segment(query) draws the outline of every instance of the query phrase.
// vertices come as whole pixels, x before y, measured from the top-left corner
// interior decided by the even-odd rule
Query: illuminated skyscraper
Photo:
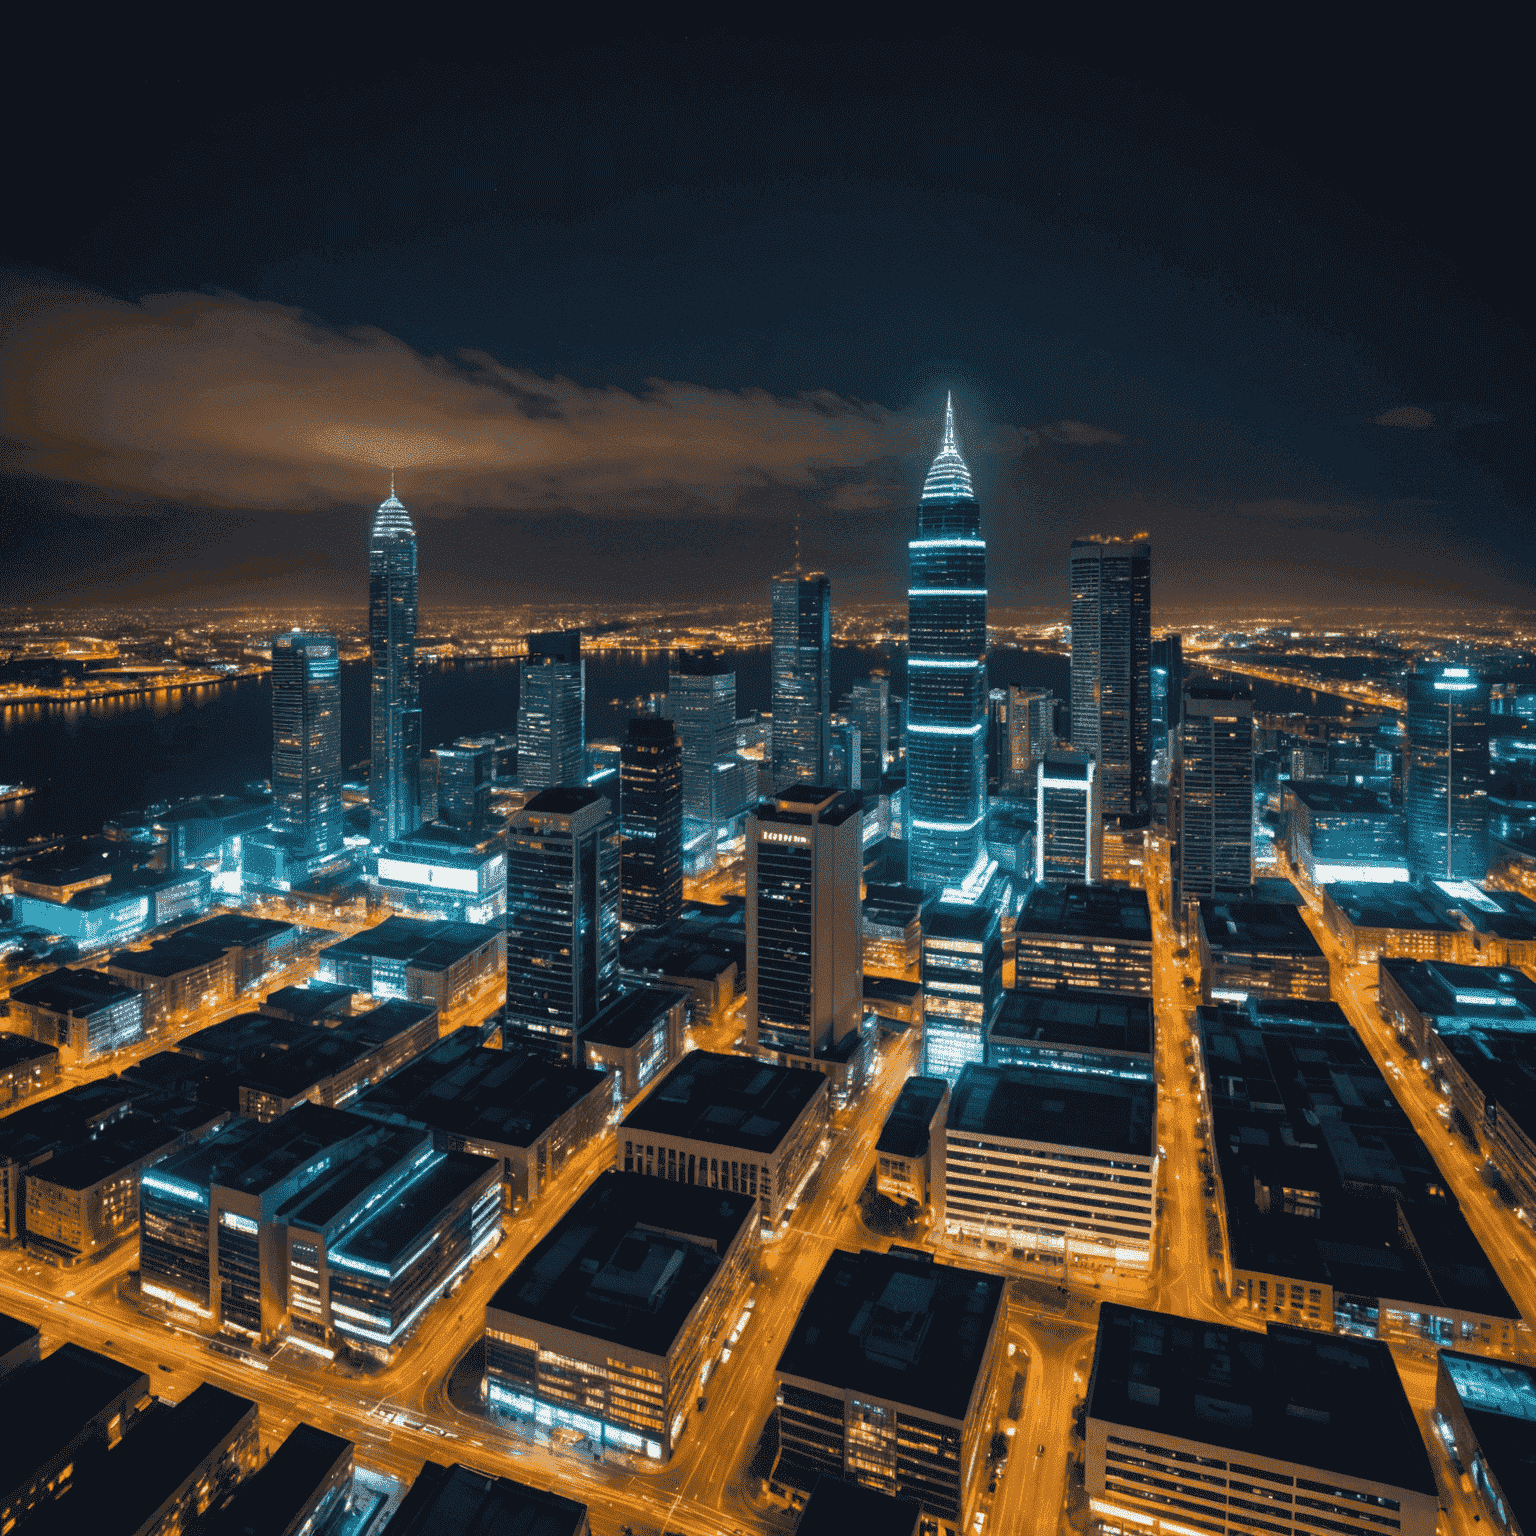
[[[622,919],[639,926],[656,926],[680,915],[683,897],[682,827],[684,762],[683,747],[671,721],[647,716],[631,719],[621,755]]]
[[[829,579],[824,574],[793,571],[772,578],[772,775],[776,789],[798,782],[820,785],[826,784],[830,721],[831,612]]]
[[[967,877],[985,867],[986,631],[986,547],[969,470],[957,447],[951,402],[947,403],[943,442],[926,479],[918,512],[916,537],[909,541],[909,647],[905,734],[911,883],[929,892],[964,886]]]
[[[1186,684],[1182,702],[1178,780],[1170,809],[1170,830],[1176,845],[1175,883],[1177,900],[1245,891],[1253,882],[1253,699],[1245,685]]]
[[[1098,791],[1097,764],[1094,759],[1075,752],[1049,752],[1039,762],[1036,768],[1036,881],[1096,885],[1102,876],[1103,822]]]
[[[736,673],[720,652],[678,650],[669,671],[666,708],[681,742],[683,811],[691,819],[714,829],[741,811],[741,803],[731,803],[740,776],[716,771],[718,766],[736,755]]]
[[[371,670],[370,840],[375,848],[410,834],[420,825],[420,775],[422,728],[415,654],[417,619],[417,541],[410,514],[392,492],[375,513],[369,544],[369,629]]]
[[[1150,814],[1150,749],[1150,546],[1146,541],[1096,537],[1072,541],[1070,560],[1072,598],[1071,697],[1073,750],[1095,757],[1104,816],[1142,818]]]
[[[491,789],[494,776],[494,749],[489,743],[471,744],[460,742],[448,747],[435,748],[433,754],[437,767],[437,820],[456,829],[476,834],[482,833],[488,825]]]
[[[1489,689],[1486,681],[1466,667],[1435,666],[1408,676],[1407,744],[1404,791],[1409,868],[1414,875],[1437,879],[1481,879],[1487,870],[1487,818],[1490,765],[1489,726]]]
[[[881,779],[887,771],[890,746],[890,698],[888,677],[876,674],[861,679],[852,686],[848,714],[850,722],[858,728],[860,735],[860,784],[868,796],[878,794]]]
[[[521,663],[518,721],[518,782],[524,790],[585,784],[587,773],[584,727],[584,662],[581,655],[579,630],[529,634],[527,659]]]

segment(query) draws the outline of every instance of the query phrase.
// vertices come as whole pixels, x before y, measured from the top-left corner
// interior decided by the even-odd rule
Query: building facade
[[[1074,752],[1050,752],[1038,762],[1035,772],[1036,823],[1034,877],[1038,881],[1096,884],[1101,879],[1104,834],[1099,765],[1093,758]]]
[[[1437,879],[1480,879],[1487,872],[1487,820],[1490,764],[1489,733],[1489,692],[1487,682],[1467,667],[1438,666],[1408,676],[1407,742],[1404,794],[1409,868],[1414,875]]]
[[[1176,842],[1176,899],[1242,892],[1253,883],[1253,703],[1250,691],[1233,687],[1201,684],[1187,687],[1182,704],[1176,823],[1170,830]]]
[[[653,926],[670,921],[682,911],[683,888],[684,747],[671,721],[646,716],[630,720],[621,755],[620,779],[622,919],[635,926]]]
[[[819,572],[802,574],[799,569],[772,578],[772,777],[775,790],[797,783],[827,784],[830,738],[831,610],[829,577]]]
[[[370,841],[376,848],[410,834],[420,825],[420,781],[422,725],[415,653],[417,621],[417,540],[411,517],[392,491],[375,513],[369,540],[369,638],[371,669]]]
[[[528,657],[519,666],[518,755],[518,782],[524,790],[586,785],[587,773],[584,715],[585,677],[579,631],[532,633],[527,639]]]
[[[848,714],[850,722],[859,732],[860,773],[859,784],[871,795],[878,794],[880,782],[887,770],[890,757],[891,729],[891,705],[889,677],[875,673],[854,683],[850,695]]]
[[[941,903],[927,911],[922,931],[923,1073],[955,1083],[966,1063],[984,1061],[987,1033],[1002,996],[1003,947],[1000,911],[988,906]]]
[[[916,536],[909,541],[908,684],[903,733],[906,760],[909,879],[932,894],[961,885],[985,858],[987,682],[986,676],[987,616],[986,547],[970,472],[957,446],[952,407],[947,403],[942,445],[926,478],[918,510]]]

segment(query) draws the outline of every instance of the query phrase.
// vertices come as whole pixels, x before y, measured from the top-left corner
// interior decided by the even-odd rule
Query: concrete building
[[[1087,1400],[1085,1478],[1092,1517],[1103,1536],[1180,1536],[1191,1528],[1234,1536],[1257,1529],[1302,1533],[1318,1530],[1356,1536],[1393,1529],[1405,1536],[1433,1536],[1438,1510],[1435,1482],[1415,1419],[1387,1345],[1362,1339],[1336,1340],[1299,1328],[1271,1323],[1265,1334],[1107,1302],[1103,1303]]]
[[[1098,766],[1092,757],[1079,753],[1051,751],[1037,762],[1034,782],[1036,811],[1034,879],[1041,882],[1097,884],[1101,877],[1103,856],[1103,817],[1099,788]]]
[[[518,754],[518,779],[523,789],[536,790],[585,784],[587,773],[584,718],[585,676],[579,631],[530,633],[527,659],[519,663]]]
[[[757,1205],[748,1195],[612,1171],[599,1177],[507,1279],[486,1306],[486,1396],[489,1413],[537,1444],[557,1440],[581,1443],[599,1459],[613,1449],[655,1461],[669,1461],[686,1430],[752,1282],[758,1237]]]
[[[144,1000],[140,992],[105,973],[96,970],[60,968],[13,989],[9,1000],[13,1025],[36,1041],[54,1047],[65,1064],[81,1065],[142,1040]]]
[[[196,1536],[309,1536],[338,1530],[341,1515],[348,1507],[353,1488],[354,1450],[352,1442],[301,1421],[263,1465],[240,1483],[221,1505],[211,1506],[196,1528]]]
[[[1153,1080],[1154,1024],[1152,998],[1128,994],[1085,991],[1051,993],[1014,989],[1005,991],[987,1036],[985,1061],[988,1066],[1022,1066],[1093,1077],[1103,1076]]]
[[[758,1201],[763,1224],[771,1229],[783,1218],[819,1156],[829,1116],[830,1087],[824,1077],[730,1055],[693,1050],[625,1118],[617,1132],[615,1163],[625,1171],[749,1195]]]
[[[909,1077],[884,1124],[876,1146],[876,1185],[878,1193],[897,1204],[924,1213],[932,1210],[936,1220],[941,1220],[944,1185],[944,1126],[950,1100],[950,1083],[941,1077]]]
[[[380,999],[403,999],[435,1006],[446,1022],[461,1011],[469,1011],[473,1023],[501,1006],[501,983],[506,971],[506,933],[498,926],[394,917],[319,951],[317,979]]]
[[[448,1532],[481,1532],[525,1536],[592,1536],[585,1504],[503,1477],[487,1476],[459,1463],[450,1468],[428,1460],[388,1523],[390,1536],[436,1536]]]
[[[1176,785],[1170,791],[1170,834],[1174,842],[1175,900],[1243,892],[1253,882],[1253,705],[1251,690],[1236,685],[1186,684],[1182,705]]]
[[[1146,1080],[1067,1074],[1047,1068],[967,1066],[954,1091],[946,1122],[944,1230],[972,1243],[1007,1247],[1056,1264],[1093,1269],[1144,1269],[1150,1264],[1155,1214],[1157,1150],[1154,1085]]]
[[[1436,1397],[1432,1420],[1443,1452],[1455,1478],[1469,1481],[1485,1520],[1503,1536],[1527,1536],[1536,1529],[1536,1371],[1513,1362],[1488,1360],[1444,1349],[1438,1355]]]
[[[1127,886],[1037,885],[1029,894],[1017,919],[1014,935],[1016,987],[1053,991],[1063,984],[1070,990],[1105,991],[1152,995],[1152,935],[1148,898],[1143,890]]]
[[[144,1038],[152,1038],[191,1020],[197,1013],[222,1007],[235,1000],[234,969],[231,956],[221,948],[175,937],[157,942],[144,951],[119,951],[109,958],[105,974],[142,995],[141,1015]]]
[[[1290,904],[1220,898],[1198,902],[1197,941],[1205,1001],[1241,1001],[1250,996],[1275,999],[1291,998],[1327,1001],[1331,994],[1328,961],[1297,907]]]
[[[613,1105],[611,1081],[603,1071],[568,1066],[546,1058],[484,1048],[481,1031],[464,1028],[354,1102],[355,1112],[390,1125],[425,1125],[440,1149],[496,1158],[503,1182],[503,1209],[520,1210],[551,1188],[565,1162],[605,1129]]]
[[[1382,958],[1457,961],[1463,957],[1462,925],[1440,905],[1427,899],[1423,892],[1411,885],[1339,882],[1323,890],[1322,918],[1343,946],[1351,964],[1367,964]]]
[[[922,955],[922,917],[924,897],[920,890],[900,885],[868,884],[865,890],[861,911],[863,939],[863,962],[866,972],[875,971],[890,975],[916,978]]]
[[[1403,814],[1384,803],[1379,793],[1363,788],[1318,781],[1288,783],[1283,787],[1281,809],[1286,831],[1286,850],[1291,863],[1314,888],[1340,881],[1401,881],[1409,879]]]
[[[504,921],[506,908],[506,852],[502,835],[485,827],[475,832],[431,821],[405,836],[380,846],[376,863],[377,893],[380,902],[406,916],[481,925],[498,925]]]
[[[1003,1280],[893,1249],[890,1253],[834,1251],[799,1314],[777,1366],[782,1451],[774,1474],[778,1480],[809,1491],[822,1476],[844,1477],[919,1506],[942,1536],[961,1536],[965,1490],[991,1432],[981,1412],[995,1366],[994,1336],[1003,1307]]]
[[[660,1074],[666,1071],[682,1054],[685,1026],[690,998],[688,993],[676,988],[641,987],[623,993],[599,1013],[579,1037],[578,1049],[583,1066],[613,1075],[615,1103],[626,1103]]]
[[[993,907],[938,903],[927,910],[922,938],[922,982],[924,997],[923,1072],[955,1083],[964,1064],[984,1060],[987,1031],[1001,999],[1003,952],[1000,912]]]
[[[10,1109],[35,1093],[52,1086],[56,1079],[58,1066],[58,1049],[34,1039],[10,1033],[0,1034],[0,1112]]]

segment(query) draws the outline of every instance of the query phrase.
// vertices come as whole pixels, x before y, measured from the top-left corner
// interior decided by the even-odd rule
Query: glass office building
[[[588,781],[584,729],[584,672],[579,631],[533,633],[528,636],[528,657],[520,664],[518,726],[518,782],[525,789],[584,785]]]
[[[848,712],[849,721],[859,732],[860,773],[858,782],[871,796],[877,794],[889,760],[891,740],[891,702],[888,677],[876,674],[860,679],[851,690]]]
[[[1443,879],[1480,879],[1487,871],[1487,819],[1490,764],[1489,733],[1489,689],[1486,681],[1466,667],[1438,666],[1407,677],[1407,747],[1404,796],[1409,869],[1415,876]]]
[[[797,570],[772,578],[772,773],[775,789],[797,782],[820,785],[827,784],[830,719],[831,626],[830,583],[826,575],[815,572],[803,574]]]
[[[1183,721],[1180,730],[1181,756],[1177,802],[1176,897],[1207,896],[1244,891],[1253,883],[1253,698],[1245,688],[1195,684],[1186,688],[1182,703]]]
[[[622,915],[625,921],[642,926],[656,926],[677,917],[682,910],[683,890],[682,835],[684,758],[683,746],[670,720],[641,716],[631,720],[622,750],[620,771]]]
[[[417,617],[417,541],[410,514],[392,492],[375,513],[369,541],[369,635],[371,671],[370,839],[375,848],[410,834],[420,823],[420,777],[422,725],[415,656]]]
[[[918,512],[916,536],[909,541],[908,689],[905,728],[911,883],[931,892],[961,886],[985,859],[986,787],[985,760],[988,692],[986,682],[986,547],[970,473],[957,445],[952,407],[948,402],[942,446],[926,478]]]

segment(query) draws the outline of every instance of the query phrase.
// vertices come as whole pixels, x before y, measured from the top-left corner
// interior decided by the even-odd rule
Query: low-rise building
[[[1327,1001],[1330,996],[1330,976],[1327,958],[1296,907],[1290,903],[1218,897],[1202,899],[1198,904],[1197,932],[1204,1001],[1240,1001],[1249,997]]]
[[[1272,1003],[1197,1009],[1199,1093],[1208,1105],[1216,1163],[1211,1172],[1230,1259],[1225,1277],[1233,1303],[1255,1317],[1410,1345],[1454,1345],[1480,1350],[1509,1350],[1525,1335],[1518,1312],[1457,1206],[1454,1196],[1364,1045],[1333,1003]]]
[[[1087,1398],[1085,1476],[1091,1515],[1103,1536],[1187,1536],[1188,1531],[1243,1533],[1262,1531],[1374,1536],[1391,1529],[1405,1536],[1434,1536],[1438,1511],[1436,1486],[1415,1418],[1387,1345],[1364,1339],[1335,1339],[1272,1322],[1265,1333],[1106,1302],[1102,1305]]]
[[[1536,983],[1517,969],[1384,959],[1379,964],[1378,1004],[1382,1017],[1412,1048],[1422,1067],[1432,1072],[1444,1100],[1446,1120],[1485,1158],[1513,1194],[1522,1221],[1536,1226]]]
[[[1150,911],[1145,890],[1125,885],[1045,884],[1031,890],[1017,919],[1014,935],[1016,987],[1052,991],[1064,983],[1068,989],[1152,994],[1152,939]]]
[[[117,1445],[152,1402],[149,1380],[144,1372],[67,1342],[44,1359],[8,1372],[0,1383],[0,1421],[7,1429],[0,1441],[0,1528],[9,1531],[36,1521],[35,1528],[71,1529],[58,1521],[54,1507],[80,1480],[98,1476],[109,1448]]]
[[[1289,862],[1314,889],[1335,882],[1387,882],[1409,880],[1403,813],[1391,807],[1377,791],[1318,780],[1285,783],[1281,805]]]
[[[918,980],[910,980],[884,975],[872,975],[866,970],[863,982],[863,1000],[866,1014],[873,1014],[880,1028],[899,1035],[912,1028],[921,1028],[924,1018],[922,983]]]
[[[1152,1000],[1147,996],[1087,991],[1044,992],[1014,989],[1005,991],[987,1037],[986,1064],[992,1066],[1017,1065],[1086,1075],[1153,1079],[1154,1026]]]
[[[937,903],[926,912],[922,942],[922,982],[924,997],[923,1073],[955,1081],[967,1063],[984,1061],[987,1031],[1002,994],[1003,943],[1000,912],[996,906]]]
[[[1536,1531],[1536,1371],[1511,1361],[1493,1361],[1449,1350],[1438,1352],[1436,1395],[1432,1421],[1454,1477],[1445,1480],[1469,1482],[1482,1512],[1493,1529],[1507,1536],[1527,1536]]]
[[[684,1434],[730,1330],[741,1315],[754,1272],[758,1238],[757,1202],[739,1193],[613,1171],[600,1176],[503,1284],[486,1307],[486,1398],[489,1411],[517,1433],[539,1443],[577,1443],[599,1458],[615,1449],[652,1460],[669,1461]]]
[[[428,1460],[388,1523],[390,1536],[437,1536],[449,1532],[486,1532],[503,1536],[592,1536],[585,1504],[503,1477],[491,1477],[458,1463],[450,1468]]]
[[[10,995],[11,1017],[16,1028],[39,1042],[56,1048],[59,1058],[69,1065],[81,1065],[140,1041],[143,1037],[144,998],[140,992],[106,973],[87,969],[60,968],[15,988]]]
[[[1054,1070],[971,1065],[961,1075],[948,1109],[945,1136],[944,1231],[963,1240],[1008,1248],[1042,1260],[1092,1269],[1119,1268],[1142,1270],[1150,1263],[1155,1214],[1157,1152],[1154,1084],[1143,1079],[1071,1075]]]
[[[935,1218],[941,1220],[944,1183],[944,1127],[950,1099],[950,1084],[946,1078],[909,1077],[886,1120],[876,1146],[876,1185],[878,1193],[899,1205],[923,1212],[936,1206]]]
[[[519,1210],[549,1190],[566,1162],[607,1128],[613,1104],[611,1084],[606,1073],[482,1046],[482,1031],[463,1028],[357,1100],[352,1107],[363,1116],[392,1125],[418,1124],[429,1129],[438,1148],[496,1158],[502,1170],[504,1209]]]
[[[43,897],[30,883],[17,879],[12,914],[17,925],[33,927],[73,940],[81,951],[97,950],[124,942],[150,930],[206,909],[211,895],[211,877],[203,870],[164,870],[118,866],[108,881]]]
[[[380,899],[400,912],[417,917],[482,925],[504,923],[506,915],[507,857],[505,838],[500,832],[462,829],[439,822],[428,822],[407,836],[380,849],[377,862],[377,892]]]
[[[898,1498],[844,1478],[822,1475],[816,1482],[795,1529],[795,1536],[846,1536],[855,1532],[860,1536],[917,1536],[923,1520],[923,1507],[912,1500]]]
[[[53,1511],[60,1530],[89,1531],[98,1536],[167,1536],[187,1529],[261,1464],[256,1403],[205,1382],[174,1406],[159,1405],[142,1415],[105,1458],[95,1478],[79,1480]]]
[[[777,1365],[781,1452],[774,1477],[809,1491],[823,1475],[852,1479],[885,1494],[917,1503],[942,1536],[960,1536],[967,1489],[992,1430],[982,1412],[995,1366],[994,1337],[1003,1308],[1003,1280],[904,1251],[852,1253],[834,1250],[801,1311]]]
[[[720,903],[686,902],[679,917],[662,926],[634,933],[622,939],[620,955],[621,976],[627,981],[679,987],[689,991],[695,1000],[691,1016],[706,1022],[746,992],[746,965],[745,898],[731,897]]]
[[[490,925],[392,917],[381,924],[320,950],[317,978],[383,999],[396,998],[433,1004],[445,1016],[468,1008],[482,1018],[502,1006],[506,974],[506,930]]]
[[[235,912],[221,912],[181,930],[175,937],[187,942],[201,943],[221,949],[230,956],[233,985],[237,995],[248,991],[292,959],[300,939],[300,930],[294,923],[258,918]]]
[[[922,954],[922,917],[925,894],[920,890],[904,886],[872,884],[866,887],[861,913],[863,936],[863,963],[866,971],[915,979]]]
[[[258,1010],[263,1016],[301,1023],[325,1023],[334,1018],[344,1019],[350,1016],[353,993],[350,988],[319,982],[312,982],[305,985],[284,987],[268,995]]]
[[[1339,883],[1323,888],[1322,918],[1341,944],[1351,965],[1367,964],[1386,958],[1457,961],[1462,957],[1462,924],[1412,884]]]
[[[19,1034],[3,1033],[0,1037],[0,1112],[7,1110],[39,1091],[52,1086],[57,1076],[59,1053],[56,1047]]]
[[[109,958],[105,969],[110,977],[142,994],[142,1027],[145,1038],[152,1038],[192,1019],[196,1014],[228,1005],[236,996],[234,956],[220,946],[176,936],[158,941],[141,951],[118,951]]]
[[[643,986],[622,993],[578,1033],[577,1060],[586,1067],[613,1074],[615,1103],[626,1103],[677,1060],[682,1052],[690,995],[681,989]]]
[[[355,1451],[352,1442],[301,1421],[261,1468],[240,1482],[222,1504],[211,1507],[196,1528],[196,1536],[308,1536],[334,1529],[352,1494]]]
[[[771,1229],[785,1216],[819,1156],[829,1114],[830,1088],[825,1075],[733,1055],[693,1050],[627,1115],[616,1133],[615,1166],[629,1172],[748,1195],[759,1201],[763,1223]]]
[[[1456,922],[1462,931],[1458,958],[1470,964],[1528,967],[1536,963],[1536,902],[1519,892],[1491,888],[1466,880],[1426,880],[1419,888],[1429,904]]]

